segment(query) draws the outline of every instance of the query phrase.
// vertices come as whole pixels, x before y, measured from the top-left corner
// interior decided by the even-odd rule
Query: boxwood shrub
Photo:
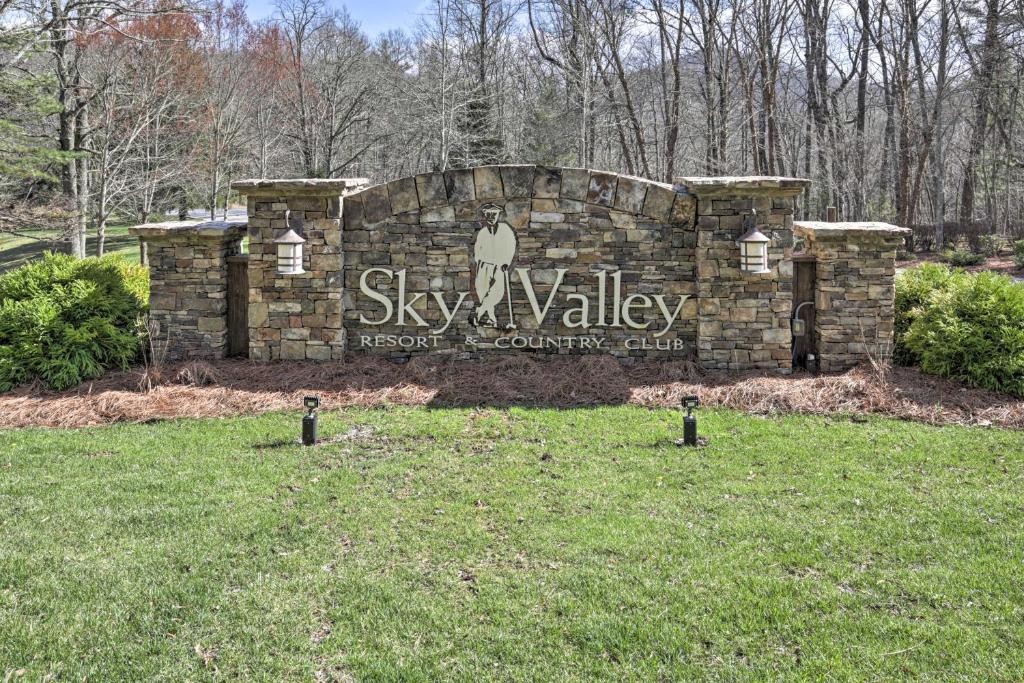
[[[985,262],[986,258],[985,254],[963,249],[951,249],[943,252],[943,259],[950,264],[956,267],[963,267],[979,265]]]
[[[896,362],[918,365],[924,372],[961,381],[967,384],[1024,397],[1024,288],[1006,276],[988,272],[970,274],[931,264],[904,272],[896,281]]]
[[[958,277],[965,277],[961,271],[954,271],[940,263],[925,263],[917,267],[908,269],[900,274],[896,279],[895,297],[894,352],[894,360],[898,365],[911,366],[920,364],[920,357],[904,341],[914,319],[924,311],[935,292],[945,290],[950,281]]]
[[[51,388],[61,390],[98,376],[111,367],[126,368],[141,352],[144,327],[143,322],[149,287],[148,272],[144,267],[131,264],[116,256],[80,259],[60,254],[47,254],[42,260],[31,263],[0,277],[0,392],[7,391],[20,384],[38,378]]]

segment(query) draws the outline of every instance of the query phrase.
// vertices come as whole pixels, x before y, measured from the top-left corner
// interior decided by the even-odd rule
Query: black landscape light
[[[307,412],[302,421],[302,443],[306,446],[314,445],[318,437],[318,417],[315,411],[320,407],[320,399],[316,396],[306,396],[303,400],[303,405]]]
[[[699,397],[694,395],[682,397],[681,404],[687,410],[687,414],[684,418],[684,432],[683,445],[690,446],[698,446],[697,429],[697,420],[693,412],[699,405]]]

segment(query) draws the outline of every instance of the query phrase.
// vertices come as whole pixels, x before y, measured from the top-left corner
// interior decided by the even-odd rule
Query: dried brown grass
[[[759,414],[799,413],[825,415],[841,413],[876,414],[934,424],[978,424],[1024,429],[1024,401],[926,376],[909,369],[860,368],[844,374],[831,376],[705,373],[689,362],[648,362],[627,366],[606,355],[547,360],[520,355],[461,362],[445,357],[423,357],[401,365],[363,355],[338,364],[287,362],[262,365],[243,360],[170,364],[161,368],[158,379],[145,369],[115,373],[71,391],[52,393],[38,386],[23,387],[0,397],[0,427],[73,427],[185,417],[222,417],[300,408],[302,396],[315,392],[323,398],[325,408],[394,404],[443,406],[512,405],[564,407],[629,404],[653,407],[677,407],[682,396],[696,394],[705,406],[721,406]]]

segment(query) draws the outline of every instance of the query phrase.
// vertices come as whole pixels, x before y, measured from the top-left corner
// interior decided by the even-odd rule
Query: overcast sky
[[[428,5],[429,0],[326,0],[329,7],[345,7],[352,18],[357,21],[369,36],[374,37],[380,33],[391,29],[402,28],[408,33],[413,29],[419,12]],[[247,4],[250,17],[255,20],[266,18],[273,13],[273,0],[248,0]]]

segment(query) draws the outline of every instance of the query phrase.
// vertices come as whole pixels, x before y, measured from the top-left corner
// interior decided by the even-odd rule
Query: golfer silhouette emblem
[[[517,243],[515,232],[509,224],[499,220],[503,211],[502,207],[492,204],[481,206],[481,212],[486,220],[485,225],[477,232],[472,256],[476,266],[474,288],[478,304],[471,314],[469,323],[477,327],[499,328],[497,309],[504,298],[507,303],[509,322],[505,325],[505,329],[515,329],[515,324],[510,293],[510,269],[516,255]]]

